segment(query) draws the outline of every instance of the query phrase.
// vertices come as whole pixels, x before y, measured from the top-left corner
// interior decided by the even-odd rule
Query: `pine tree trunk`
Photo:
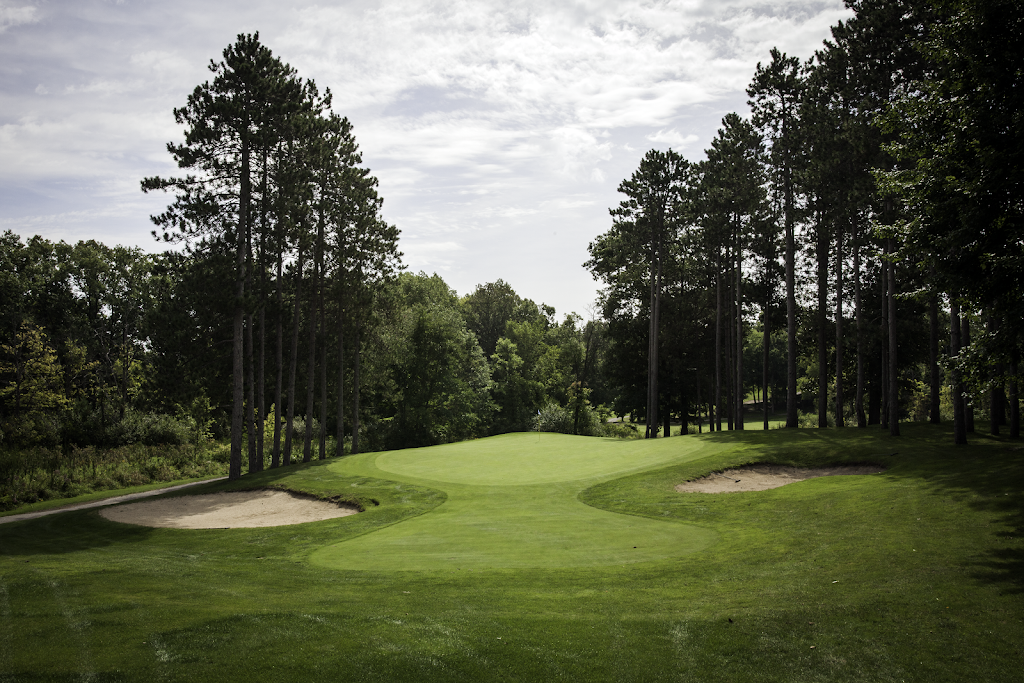
[[[656,251],[652,243],[650,258],[649,293],[649,318],[648,351],[646,411],[645,428],[645,438],[653,438],[657,436],[658,425],[655,404],[656,381],[657,373],[656,365],[657,361],[657,298],[656,294],[657,268],[658,268]]]
[[[266,410],[265,396],[266,380],[266,268],[267,206],[268,149],[264,148],[262,167],[261,198],[261,221],[258,264],[260,269],[259,309],[258,322],[259,348],[256,385],[257,415],[257,466],[259,471],[264,470],[265,456],[265,432]]]
[[[844,246],[845,234],[840,220],[836,241],[837,252],[836,261],[836,318],[835,322],[836,328],[836,342],[835,358],[836,362],[835,383],[836,416],[835,421],[837,429],[845,427],[844,402],[845,404],[843,377],[843,353],[844,347],[843,324],[843,296]]]
[[[285,431],[285,442],[283,460],[283,465],[291,465],[292,444],[294,432],[293,425],[296,406],[296,380],[298,359],[303,275],[304,263],[304,250],[300,243],[296,275],[296,286],[293,316],[291,350],[289,362],[288,402],[287,421]]]
[[[249,149],[247,137],[243,135],[241,153],[241,169],[236,246],[236,272],[235,297],[233,315],[233,368],[231,446],[229,464],[229,479],[237,479],[241,477],[242,438],[244,407],[244,353],[243,345],[244,307],[246,271],[246,256],[245,251],[250,189],[249,168]]]
[[[890,395],[889,408],[890,412],[889,420],[890,436],[900,436],[899,419],[899,410],[897,340],[896,282],[896,263],[890,263],[889,270],[888,304],[889,314],[889,369]],[[889,239],[889,252],[894,253],[893,240]]]
[[[321,341],[319,378],[320,388],[320,425],[318,449],[319,460],[326,459],[326,425],[327,403],[327,333],[325,323],[324,276],[322,271],[320,277],[319,301],[318,305],[319,313],[319,325],[323,339]]]
[[[715,350],[715,392],[714,399],[715,413],[713,421],[714,430],[720,432],[722,428],[722,381],[721,372],[722,350],[721,346],[722,338],[722,299],[720,265],[720,258],[717,265],[715,277],[716,297]]]
[[[315,364],[316,352],[316,326],[317,322],[315,289],[311,294],[308,317],[309,322],[307,345],[306,400],[305,427],[303,449],[303,462],[309,462],[311,458],[313,429],[314,413],[314,402],[316,378]],[[316,266],[314,262],[314,270],[311,281],[315,288],[317,280]]]
[[[1018,384],[1016,378],[1018,365],[1015,358],[1010,366],[1010,372],[1011,378],[1009,382],[1008,392],[1009,412],[1009,436],[1012,438],[1019,438],[1020,434],[1020,418],[1019,407]]]
[[[967,433],[960,371],[954,367],[952,374],[951,392],[954,411],[954,445],[967,445]],[[950,357],[956,362],[959,356],[961,348],[961,325],[959,304],[951,295],[950,326],[951,333],[950,350]]]
[[[256,463],[255,400],[254,382],[255,378],[255,362],[253,331],[253,315],[249,313],[244,317],[245,348],[247,373],[245,378],[246,398],[245,421],[247,436],[248,473],[253,473],[258,471]],[[247,259],[247,269],[246,287],[248,291],[252,292],[252,231],[250,227],[247,231],[246,243]]]
[[[975,421],[974,408],[972,403],[964,399],[964,406],[965,424],[967,433],[973,433],[975,430]],[[962,348],[970,347],[971,343],[971,335],[969,314],[965,313],[961,317],[961,326],[962,324],[961,338]]]
[[[361,322],[357,317],[355,332],[355,350],[353,388],[354,392],[353,403],[353,425],[352,448],[352,454],[359,454],[359,444],[360,422],[359,416],[360,406],[360,374],[361,352]]]
[[[736,393],[736,430],[744,430],[744,399],[745,395],[743,381],[743,342],[742,311],[743,304],[742,289],[742,261],[743,249],[741,241],[741,227],[737,219],[735,230],[735,308],[736,338],[735,342],[736,364],[736,375],[735,379]]]
[[[763,316],[763,358],[762,397],[763,419],[763,428],[765,431],[769,430],[769,404],[767,399],[769,388],[769,366],[770,356],[769,352],[770,340],[770,322],[768,304],[766,300]]]
[[[855,278],[854,282],[856,346],[857,383],[855,401],[855,410],[858,428],[866,428],[867,424],[863,400],[865,388],[864,383],[864,372],[862,350],[861,286],[860,240],[858,235],[855,244],[854,260]]]
[[[248,473],[254,473],[258,471],[257,461],[255,418],[254,363],[255,359],[253,337],[253,315],[245,315],[245,342],[246,364],[248,371],[246,375],[246,405],[245,418],[247,434],[248,456]]]
[[[1000,430],[1002,407],[1000,400],[1001,387],[997,383],[1003,374],[1003,368],[1001,362],[993,368],[990,379],[991,380],[989,400],[990,398],[990,434],[994,436],[1000,436]],[[996,333],[996,324],[990,313],[987,317],[988,334],[993,335]]]
[[[818,428],[827,428],[827,374],[828,362],[825,329],[826,325],[827,292],[828,286],[828,238],[819,212],[818,216],[816,257],[817,257],[817,291],[818,297],[817,320],[818,380]]]
[[[731,431],[735,429],[735,391],[736,387],[734,350],[735,346],[735,325],[732,317],[735,312],[734,301],[730,301],[728,328],[728,337],[726,341],[726,384],[727,428]],[[729,285],[730,299],[732,299],[732,286]],[[730,265],[733,259],[730,254]]]
[[[786,428],[795,428],[799,427],[798,414],[797,383],[797,338],[795,288],[795,242],[793,212],[793,191],[791,174],[787,168],[784,184],[785,233],[786,249],[785,257],[787,322],[787,413]]]
[[[889,420],[889,368],[888,355],[889,351],[888,336],[889,332],[888,317],[888,296],[887,298],[890,263],[884,256],[881,265],[881,282],[882,288],[881,295],[882,309],[880,318],[881,322],[882,357],[880,391],[881,395],[880,418],[880,426],[883,430],[888,428]],[[888,253],[888,241],[884,247],[886,256]]]
[[[344,333],[344,308],[339,300],[338,325],[338,379],[337,388],[336,431],[337,447],[336,456],[344,456],[344,376],[345,372]]]
[[[938,362],[939,346],[938,300],[934,292],[929,295],[929,320],[930,334],[929,357],[930,383],[929,422],[936,424],[941,423],[940,404],[941,378]]]
[[[282,279],[283,265],[283,245],[277,245],[278,253],[276,275],[276,299],[277,303],[276,328],[276,373],[274,415],[274,439],[271,464],[271,469],[280,466],[281,446],[281,430],[283,418],[282,412],[283,384],[283,347],[284,343],[283,330],[283,316],[284,312]]]

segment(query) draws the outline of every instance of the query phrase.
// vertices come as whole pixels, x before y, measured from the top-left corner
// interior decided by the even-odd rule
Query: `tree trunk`
[[[726,398],[725,398],[727,409],[726,415],[727,421],[727,428],[731,431],[735,429],[735,391],[736,385],[735,370],[734,343],[735,326],[732,317],[735,308],[734,301],[730,303],[729,311],[728,338],[726,341],[726,371],[727,375],[726,382]],[[730,263],[733,261],[730,255]],[[730,285],[729,290],[733,289]],[[729,297],[732,298],[731,292]]]
[[[293,317],[291,350],[289,372],[288,404],[287,421],[285,431],[285,442],[283,460],[283,465],[290,465],[291,461],[293,434],[293,424],[296,405],[296,381],[299,345],[299,340],[304,259],[304,250],[300,243],[296,275],[296,286]]]
[[[264,147],[262,168],[261,209],[261,221],[258,264],[260,269],[259,310],[258,318],[259,354],[256,383],[257,417],[257,461],[258,471],[264,470],[265,454],[265,432],[266,410],[265,397],[266,379],[266,263],[267,215],[267,204],[268,150]]]
[[[355,332],[355,350],[353,386],[354,392],[352,454],[359,454],[359,442],[360,422],[359,418],[360,404],[360,372],[361,350],[361,322],[357,317]]]
[[[888,355],[889,351],[888,338],[889,331],[888,320],[888,296],[887,298],[890,263],[884,256],[881,265],[881,283],[882,287],[881,294],[882,309],[881,314],[881,326],[882,354],[880,392],[881,392],[880,425],[882,429],[887,429],[889,424],[889,368]],[[888,242],[884,243],[885,254],[888,255]]]
[[[338,326],[338,382],[337,387],[336,434],[337,443],[336,456],[344,456],[344,374],[345,368],[344,357],[344,309],[339,299]]]
[[[246,400],[245,421],[247,434],[248,460],[248,473],[258,472],[257,459],[255,419],[255,393],[254,389],[255,361],[253,337],[253,315],[245,315],[245,342],[246,364],[248,371],[246,375]]]
[[[954,445],[967,445],[967,434],[960,371],[954,366],[952,373],[951,389],[954,414]],[[959,304],[951,294],[950,327],[951,332],[950,349],[950,356],[954,363],[958,360],[961,347],[961,325]]]
[[[827,376],[828,361],[825,330],[827,319],[826,315],[827,303],[828,275],[828,254],[829,240],[819,211],[818,217],[816,254],[817,260],[817,289],[818,299],[817,322],[818,367],[818,428],[827,428]]]
[[[246,377],[246,400],[245,421],[247,434],[248,460],[248,472],[253,473],[259,471],[256,461],[255,396],[254,386],[255,376],[255,362],[253,332],[253,317],[251,312],[244,317],[245,331],[245,345],[246,363],[248,370]],[[247,232],[247,270],[246,287],[250,292],[252,289],[252,232],[250,228]]]
[[[763,319],[763,360],[762,396],[763,418],[763,428],[765,431],[769,430],[769,404],[767,399],[769,388],[769,366],[770,356],[769,352],[770,340],[770,322],[768,304],[766,300]]]
[[[657,267],[654,296],[652,350],[653,354],[650,383],[651,387],[651,413],[648,421],[652,438],[658,437],[659,399],[659,392],[660,362],[659,358],[660,344],[660,309],[662,266],[660,252],[657,259]]]
[[[246,227],[248,223],[248,207],[250,199],[249,174],[249,148],[247,136],[243,135],[241,151],[241,169],[236,246],[236,272],[235,297],[233,315],[233,377],[232,400],[231,445],[229,464],[229,479],[237,479],[241,477],[241,464],[244,403],[244,387],[243,338],[246,267]]]
[[[303,462],[309,462],[311,458],[313,429],[314,413],[314,404],[316,377],[315,361],[316,355],[316,329],[317,319],[315,290],[310,297],[309,316],[309,324],[307,342],[306,404],[305,425],[303,448]],[[311,281],[315,287],[317,281],[316,266],[314,262],[314,270]]]
[[[282,285],[283,257],[283,245],[277,245],[276,294],[277,305],[276,326],[276,373],[274,415],[274,439],[271,464],[272,469],[280,466],[282,413],[283,407],[282,402],[283,380],[283,347],[284,343],[283,332],[283,316],[284,310]]]
[[[325,323],[325,304],[323,291],[324,287],[324,273],[321,274],[318,309],[319,313],[319,326],[322,334],[320,357],[319,379],[320,387],[320,425],[318,449],[319,460],[326,459],[326,422],[327,400],[327,333]]]
[[[940,406],[940,399],[941,377],[938,363],[939,345],[938,300],[937,296],[933,291],[929,297],[929,314],[930,336],[929,356],[930,388],[929,422],[938,425],[941,421]]]
[[[990,434],[996,436],[1000,436],[1000,427],[1003,408],[1000,400],[1001,388],[997,383],[1003,377],[1003,368],[1000,362],[993,368],[990,379],[991,383],[990,388]],[[996,324],[994,319],[991,315],[987,315],[987,325],[989,334],[993,336],[996,332]]]
[[[787,167],[784,183],[785,241],[786,300],[787,312],[787,419],[786,424],[787,428],[797,428],[799,424],[798,417],[797,386],[797,338],[795,288],[795,242],[793,212],[793,193],[791,173]]]
[[[1018,365],[1015,358],[1010,366],[1010,372],[1011,378],[1009,382],[1008,392],[1009,412],[1009,436],[1012,438],[1019,438],[1020,434],[1020,423],[1019,404],[1017,376],[1017,369]]]
[[[722,299],[720,265],[720,258],[718,261],[715,277],[716,295],[715,352],[715,394],[714,399],[715,413],[713,421],[715,430],[720,432],[722,428],[722,383],[721,372],[722,350],[721,346],[722,328]]]
[[[744,430],[744,399],[745,395],[743,381],[743,342],[742,309],[743,300],[742,293],[742,258],[743,252],[741,240],[741,227],[737,219],[736,232],[735,255],[735,287],[736,343],[736,375],[735,379],[736,393],[736,430]]]
[[[845,428],[843,370],[843,349],[844,345],[843,328],[843,278],[844,254],[843,249],[845,236],[841,223],[837,234],[836,281],[836,349],[835,353],[836,365],[835,383],[836,413],[835,421],[837,428]]]
[[[656,246],[652,244],[651,255],[649,306],[648,375],[645,438],[656,438],[658,434],[657,398],[658,362],[658,312],[660,281],[660,262]]]
[[[975,430],[975,417],[973,404],[964,398],[964,410],[966,431],[972,434]],[[971,343],[971,335],[969,314],[964,313],[961,317],[961,323],[962,327],[961,338],[962,348],[970,347]]]
[[[863,400],[865,388],[864,383],[864,374],[862,350],[861,286],[860,239],[857,235],[854,247],[854,267],[855,271],[854,292],[856,348],[857,382],[855,401],[855,410],[858,428],[866,428],[867,424]]]
[[[896,276],[896,268],[895,263],[890,263],[889,270],[888,304],[889,314],[889,366],[890,396],[889,407],[890,413],[889,418],[890,436],[900,436],[899,419],[899,408],[897,346]],[[889,243],[889,252],[894,253],[894,243],[890,238]]]

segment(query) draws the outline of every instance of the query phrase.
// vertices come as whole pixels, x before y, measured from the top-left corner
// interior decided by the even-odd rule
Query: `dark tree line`
[[[768,64],[759,64],[748,89],[751,119],[728,114],[702,162],[690,164],[673,152],[649,151],[634,175],[619,186],[626,199],[612,211],[613,227],[591,244],[587,266],[601,283],[620,411],[642,415],[653,437],[672,412],[684,423],[706,418],[711,429],[743,429],[745,398],[760,395],[765,430],[772,406],[784,407],[786,426],[799,426],[801,409],[820,427],[879,424],[897,436],[901,418],[954,419],[957,444],[973,426],[974,406],[988,409],[993,434],[1009,421],[1011,435],[1019,434],[1017,368],[1021,345],[1020,135],[1021,17],[1013,2],[849,0],[857,15],[833,28],[831,39],[805,63],[772,49]],[[744,371],[755,346],[760,350],[758,379]],[[774,335],[785,335],[786,357],[773,361]],[[761,340],[751,343],[748,326],[756,327]],[[948,320],[948,339],[938,332]]]

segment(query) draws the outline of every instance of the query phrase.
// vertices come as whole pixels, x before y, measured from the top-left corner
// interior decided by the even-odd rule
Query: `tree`
[[[244,405],[243,327],[246,310],[246,293],[249,235],[252,225],[252,160],[259,151],[273,142],[272,131],[285,109],[285,103],[294,103],[301,92],[292,69],[273,56],[270,50],[260,43],[258,34],[240,34],[235,44],[224,49],[222,62],[210,62],[209,69],[216,77],[194,89],[185,106],[174,110],[176,123],[187,125],[184,144],[168,143],[167,149],[180,168],[194,170],[198,174],[177,178],[148,178],[142,181],[142,191],[169,190],[176,192],[175,200],[164,213],[153,217],[153,222],[164,229],[163,238],[169,240],[199,241],[201,246],[221,242],[234,246],[233,335],[233,376],[230,478],[240,477]]]
[[[987,311],[1003,323],[990,351],[1015,365],[1024,331],[1024,248],[1021,244],[1022,214],[1019,189],[1024,181],[1024,97],[1020,86],[1024,24],[1018,4],[1007,0],[956,0],[935,5],[936,15],[930,25],[931,31],[917,43],[925,66],[924,73],[901,89],[885,114],[884,129],[895,136],[889,149],[904,165],[878,174],[883,189],[906,203],[913,218],[896,226],[903,243],[898,257],[919,263],[935,292],[947,292],[953,300]],[[957,444],[965,426],[955,424]]]
[[[765,230],[767,211],[763,164],[763,144],[760,136],[751,124],[733,112],[723,117],[723,124],[707,153],[703,176],[704,200],[703,217],[705,230],[715,236],[711,239],[725,253],[732,278],[730,285],[730,316],[733,325],[729,333],[734,342],[735,363],[731,393],[734,401],[731,412],[736,429],[743,429],[743,403],[745,392],[743,381],[743,318],[744,288],[743,267],[745,256],[755,233],[761,233],[765,239],[759,240],[763,259],[773,259],[774,247],[770,230]]]
[[[618,191],[626,196],[619,206],[610,210],[613,220],[613,228],[589,245],[591,257],[585,265],[597,277],[620,291],[635,285],[637,276],[645,276],[647,283],[646,311],[648,319],[647,358],[646,438],[657,437],[658,426],[660,306],[664,268],[669,249],[687,215],[684,198],[690,175],[689,163],[676,152],[649,150],[631,177],[620,184]]]
[[[797,219],[795,176],[797,171],[799,139],[799,105],[803,98],[804,84],[799,61],[796,57],[788,57],[774,48],[771,52],[772,62],[763,68],[759,62],[754,78],[747,90],[752,113],[752,122],[762,133],[770,145],[770,159],[773,171],[771,179],[782,198],[782,216],[785,239],[785,262],[787,329],[787,428],[797,428],[798,422],[796,358],[797,354],[797,314],[795,290],[795,262],[796,254],[795,227]]]

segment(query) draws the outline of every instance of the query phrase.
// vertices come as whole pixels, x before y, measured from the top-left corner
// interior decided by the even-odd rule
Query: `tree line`
[[[848,0],[856,16],[833,27],[832,38],[806,62],[772,49],[769,63],[759,63],[748,88],[750,118],[728,114],[702,161],[691,163],[676,152],[651,150],[618,189],[626,197],[611,210],[612,227],[590,244],[586,266],[603,285],[602,308],[608,327],[611,380],[619,387],[616,410],[644,415],[648,437],[669,432],[671,419],[708,421],[710,429],[744,429],[744,400],[759,394],[765,430],[774,406],[784,408],[787,428],[814,421],[818,427],[879,424],[898,436],[900,420],[926,413],[931,423],[952,418],[956,443],[965,443],[977,409],[988,411],[993,435],[1008,423],[1011,436],[1019,436],[1018,369],[1022,339],[1021,142],[1021,15],[1009,1]],[[754,378],[744,362],[761,369]]]
[[[523,298],[501,279],[460,297],[439,277],[397,271],[377,281],[363,280],[359,298],[335,299],[338,282],[318,283],[321,271],[300,262],[295,252],[276,283],[276,262],[267,271],[266,327],[261,326],[258,297],[247,304],[243,334],[245,406],[241,447],[247,472],[346,453],[437,444],[500,433],[536,429],[586,435],[630,433],[629,427],[606,426],[608,391],[602,380],[606,347],[602,322],[571,314],[558,321],[552,308]],[[37,481],[63,480],[70,466],[100,462],[104,456],[89,446],[142,458],[147,452],[121,449],[134,444],[201,444],[210,438],[231,441],[234,395],[234,293],[223,285],[235,261],[231,254],[194,250],[147,254],[136,248],[108,247],[92,240],[69,244],[5,233],[0,237],[2,356],[0,370],[1,450],[15,458],[0,470],[7,477],[28,477],[32,462],[49,463]],[[23,498],[34,493],[13,480],[0,482]],[[26,461],[17,452],[40,447],[45,451]],[[314,244],[316,230],[300,238]]]

